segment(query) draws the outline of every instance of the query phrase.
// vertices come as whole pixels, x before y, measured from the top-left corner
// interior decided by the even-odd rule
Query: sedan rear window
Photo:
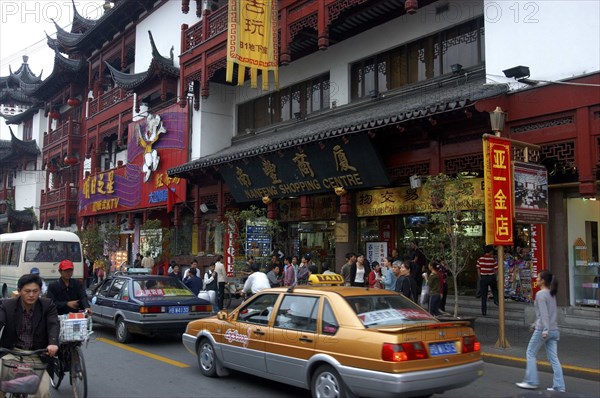
[[[134,297],[141,298],[188,296],[195,296],[182,282],[175,278],[167,278],[161,279],[149,278],[147,279],[137,279],[133,281],[134,291]]]
[[[384,295],[380,296],[361,296],[347,297],[346,300],[355,312],[365,327],[374,327],[386,325],[400,325],[412,323],[419,323],[436,320],[429,313],[410,300],[400,295]]]

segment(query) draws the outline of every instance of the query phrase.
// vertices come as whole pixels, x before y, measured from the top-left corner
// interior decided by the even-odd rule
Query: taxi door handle
[[[313,340],[306,337],[303,337],[299,338],[299,341],[307,343],[312,343],[313,341]]]
[[[265,335],[265,334],[262,330],[258,329],[254,331],[254,334],[261,335]]]

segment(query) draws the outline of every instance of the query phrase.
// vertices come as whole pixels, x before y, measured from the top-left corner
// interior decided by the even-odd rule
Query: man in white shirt
[[[257,293],[263,290],[271,287],[269,280],[266,274],[260,271],[260,266],[256,263],[251,264],[251,269],[252,273],[248,277],[244,285],[243,290],[247,297]]]
[[[227,280],[227,275],[225,267],[223,263],[222,264],[223,256],[219,254],[216,259],[215,266],[215,271],[218,276],[217,281],[218,279],[218,297],[217,301],[219,309],[224,309],[223,307],[224,299],[225,287]]]
[[[151,255],[151,252],[147,251],[146,254],[146,256],[142,259],[141,263],[142,267],[148,269],[149,274],[152,274],[154,266],[154,260]]]
[[[187,280],[186,279],[189,275],[189,269],[192,268],[198,269],[198,264],[197,260],[193,259],[191,263],[190,268],[189,268],[185,270],[183,277],[183,281]],[[197,275],[199,275],[199,271],[198,270]]]

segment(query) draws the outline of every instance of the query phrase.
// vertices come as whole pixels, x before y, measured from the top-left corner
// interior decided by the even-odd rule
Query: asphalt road
[[[186,351],[180,341],[180,336],[165,336],[158,338],[139,337],[130,345],[121,345],[115,341],[113,330],[96,326],[94,335],[84,351],[88,376],[88,398],[108,398],[209,397],[221,398],[237,397],[252,398],[293,397],[306,398],[310,397],[309,391],[235,372],[225,378],[217,379],[207,378],[201,375],[195,357]],[[530,392],[517,388],[513,383],[522,379],[523,370],[519,368],[486,363],[484,376],[466,387],[433,396],[450,398],[513,397],[530,398],[537,397],[600,397],[600,382],[566,377],[567,394],[549,393],[545,391]],[[57,391],[52,391],[53,397],[72,397],[67,379]],[[542,372],[540,376],[541,386],[551,386],[551,374]]]

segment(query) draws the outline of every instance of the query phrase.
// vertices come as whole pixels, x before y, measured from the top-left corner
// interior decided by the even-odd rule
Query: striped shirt
[[[480,272],[480,276],[490,275],[494,275],[498,268],[498,263],[496,259],[492,256],[487,254],[480,257],[477,261],[477,268]]]

